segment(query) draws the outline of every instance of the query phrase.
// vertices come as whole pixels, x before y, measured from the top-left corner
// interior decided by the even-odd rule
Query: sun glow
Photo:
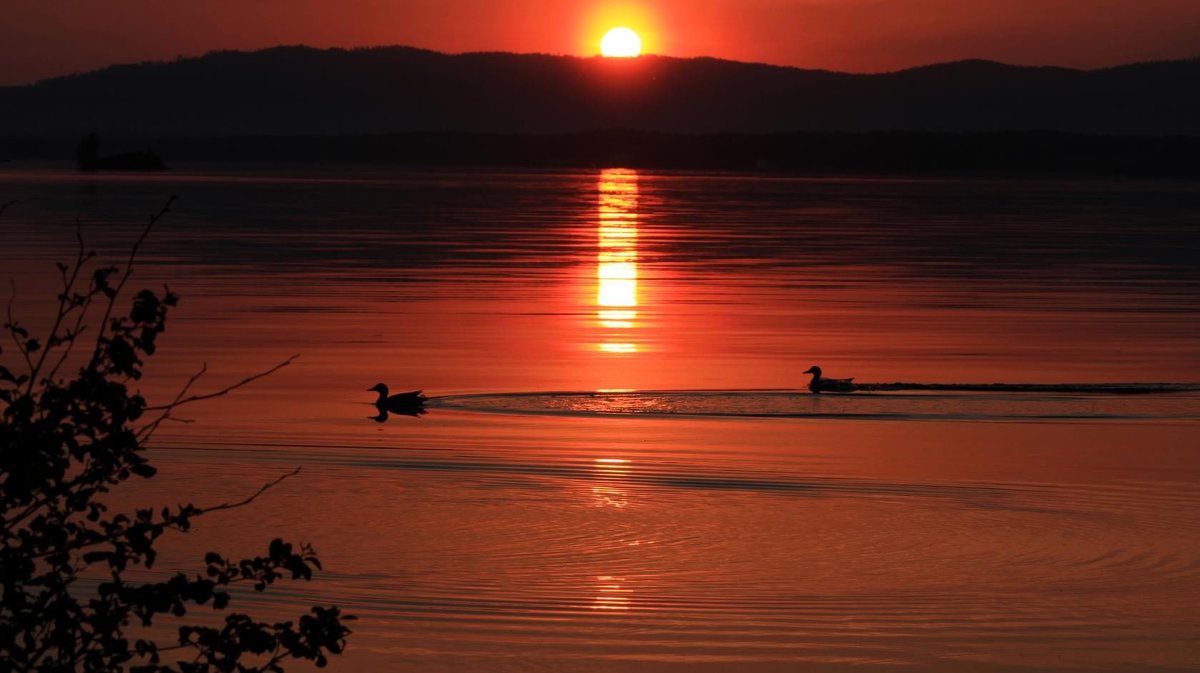
[[[629,354],[638,352],[637,345],[627,340],[629,331],[637,328],[638,308],[638,174],[633,170],[607,169],[601,172],[599,183],[598,243],[596,300],[598,322],[609,334],[611,340],[599,344],[599,349],[606,353]]]
[[[642,49],[642,42],[637,33],[627,27],[617,27],[610,30],[605,34],[600,43],[601,53],[604,57],[631,58],[639,56]]]

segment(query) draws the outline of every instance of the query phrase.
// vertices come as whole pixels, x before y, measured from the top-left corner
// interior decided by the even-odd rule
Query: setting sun
[[[642,47],[641,38],[632,30],[625,27],[616,27],[607,32],[600,43],[602,56],[609,57],[632,58],[640,55]]]

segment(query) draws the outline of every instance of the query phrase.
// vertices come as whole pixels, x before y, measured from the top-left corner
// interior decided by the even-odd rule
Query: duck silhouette
[[[424,405],[427,399],[420,390],[398,393],[390,396],[387,384],[380,383],[367,390],[378,393],[378,398],[374,403],[380,415],[371,418],[379,422],[386,421],[389,413],[413,416],[423,415],[426,411]]]
[[[853,383],[853,377],[845,379],[833,379],[823,378],[821,367],[814,365],[802,373],[812,375],[808,388],[812,393],[817,394],[824,392],[833,392],[846,393],[855,391],[856,387]]]

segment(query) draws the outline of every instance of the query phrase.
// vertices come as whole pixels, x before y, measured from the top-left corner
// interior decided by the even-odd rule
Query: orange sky
[[[965,58],[985,58],[1014,63],[1096,67],[1142,60],[1200,56],[1200,0],[52,0],[5,0],[0,5],[0,83],[11,84],[123,62],[170,59],[218,49],[252,49],[284,44],[324,46],[410,45],[451,52],[492,50],[590,55],[596,52],[603,28],[624,23],[641,33],[648,52],[679,56],[707,55],[730,59],[859,72],[880,71]]]

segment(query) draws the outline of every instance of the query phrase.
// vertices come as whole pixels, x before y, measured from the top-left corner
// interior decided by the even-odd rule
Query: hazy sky
[[[596,53],[605,28],[623,23],[641,33],[648,52],[679,56],[707,55],[730,59],[859,72],[880,71],[966,58],[985,58],[1014,63],[1096,67],[1143,60],[1200,56],[1200,0],[341,0],[0,0],[0,83],[13,84],[125,62],[199,55],[214,49],[252,49],[284,44],[331,46],[410,45],[452,52],[495,50],[590,55]]]

